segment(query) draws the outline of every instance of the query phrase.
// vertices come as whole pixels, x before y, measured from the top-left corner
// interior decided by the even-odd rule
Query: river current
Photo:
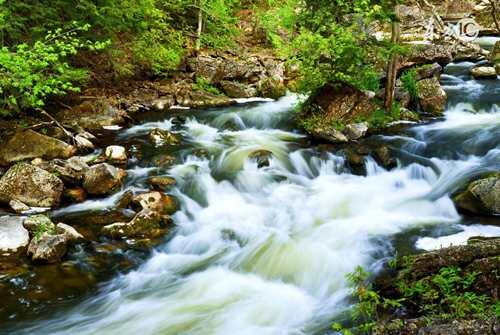
[[[350,305],[346,275],[360,265],[373,272],[381,271],[384,262],[396,253],[417,252],[465,242],[469,236],[500,236],[499,220],[461,217],[455,208],[449,195],[473,176],[500,168],[500,85],[495,80],[475,81],[467,73],[473,63],[455,63],[448,66],[441,80],[449,97],[444,117],[425,124],[412,126],[396,136],[376,136],[371,140],[384,142],[398,152],[398,166],[388,172],[372,159],[366,159],[367,176],[358,176],[351,173],[342,155],[329,147],[309,145],[305,136],[293,128],[290,121],[300,97],[291,94],[276,101],[244,101],[233,107],[203,111],[180,111],[161,116],[157,114],[130,129],[117,132],[117,141],[131,145],[135,159],[128,167],[130,176],[126,189],[140,190],[146,188],[145,177],[159,171],[153,164],[164,152],[148,140],[149,129],[160,128],[175,132],[183,136],[183,143],[174,153],[176,164],[159,172],[175,177],[177,185],[172,192],[180,202],[180,211],[174,215],[175,227],[167,238],[143,264],[106,282],[94,296],[56,315],[34,323],[20,322],[9,334],[132,334],[277,335],[322,334]],[[83,209],[110,207],[119,195],[104,200],[92,201],[62,209],[62,214]],[[248,158],[255,150],[267,150],[273,153],[269,166],[259,168],[256,161]]]

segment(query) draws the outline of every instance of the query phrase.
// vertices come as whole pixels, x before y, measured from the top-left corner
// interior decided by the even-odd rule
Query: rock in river
[[[435,77],[424,79],[417,82],[418,92],[418,99],[421,106],[424,112],[434,115],[441,115],[444,111],[445,106],[447,99],[447,94],[441,86],[438,79]]]
[[[475,67],[471,69],[471,75],[476,79],[496,79],[497,77],[497,73],[494,66],[481,66],[479,67]]]
[[[465,191],[459,194],[454,198],[455,202],[459,209],[463,210],[470,213],[480,215],[496,215],[500,214],[500,173],[496,173],[488,177],[471,182]]]
[[[29,159],[38,158],[38,157],[47,159],[62,158],[68,158],[76,153],[76,148],[60,140],[44,135],[38,133],[32,130],[19,131],[0,148],[0,165],[7,165],[11,163]]]
[[[28,254],[34,262],[53,263],[59,262],[65,254],[67,250],[67,237],[63,234],[52,235],[48,233],[44,233],[38,237],[34,237],[31,241],[28,248]]]
[[[173,214],[177,210],[177,206],[173,198],[161,192],[157,191],[152,191],[154,192],[150,192],[137,195],[133,200],[134,202],[142,207],[142,209],[147,209],[158,212],[161,214]]]
[[[93,166],[85,173],[83,185],[85,189],[89,194],[98,195],[103,195],[111,193],[117,189],[121,186],[127,174],[123,169],[120,169],[106,163],[102,163]]]
[[[103,233],[115,238],[124,237],[153,237],[162,235],[165,231],[167,224],[171,223],[171,218],[167,215],[161,215],[159,212],[148,209],[144,209],[139,213],[128,223],[116,223],[103,227]]]
[[[27,230],[23,227],[23,223],[24,219],[20,217],[10,216],[2,216],[0,219],[0,252],[4,253],[9,252],[15,252],[22,248],[26,247],[29,242],[29,234]]]
[[[40,207],[54,207],[58,205],[64,188],[63,182],[56,176],[40,168],[24,163],[13,165],[0,180],[0,202],[8,203],[12,200],[17,200],[29,206]]]

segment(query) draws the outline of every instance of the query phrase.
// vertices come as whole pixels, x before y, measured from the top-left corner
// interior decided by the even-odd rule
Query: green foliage
[[[44,233],[53,234],[55,233],[55,227],[53,223],[47,218],[42,215],[36,215],[31,218],[34,218],[38,223],[36,226],[35,230],[33,232],[33,236],[37,241]]]
[[[406,71],[405,71],[401,77],[400,78],[404,88],[408,91],[411,97],[411,98],[415,100],[418,99],[418,87],[416,77],[417,79],[416,71],[415,69],[411,69]]]
[[[370,334],[374,326],[386,316],[403,307],[408,311],[416,307],[420,316],[430,319],[445,320],[454,320],[464,318],[487,318],[500,316],[500,303],[496,301],[492,302],[491,297],[473,292],[474,287],[480,272],[470,272],[466,273],[457,266],[442,267],[439,272],[415,281],[399,278],[397,284],[400,295],[393,299],[387,299],[374,290],[369,282],[369,273],[358,266],[353,273],[348,274],[347,278],[356,302],[350,313],[354,326],[348,330],[342,324],[336,323],[332,326],[333,330],[341,332],[345,335],[360,334]],[[402,273],[411,271],[412,257],[406,257],[397,262],[403,266]],[[397,322],[390,322],[389,326],[397,328],[401,326],[401,320]]]
[[[235,11],[241,6],[241,0],[103,0],[98,2],[90,0],[66,0],[10,1],[0,0],[0,37],[3,45],[0,56],[2,100],[4,114],[24,108],[42,108],[47,98],[78,91],[78,85],[84,81],[87,71],[84,66],[90,66],[95,70],[112,73],[115,77],[132,76],[137,73],[164,75],[178,67],[185,55],[186,47],[195,44],[199,10],[203,15],[203,28],[200,40],[201,46],[222,48],[230,46],[237,31]],[[94,59],[89,57],[89,53],[81,53],[82,48],[92,51],[107,49]],[[97,63],[101,69],[95,69]],[[80,67],[71,66],[79,63]]]
[[[221,95],[222,93],[205,78],[201,77],[197,77],[195,82],[197,83],[193,84],[193,89],[198,91],[202,91],[216,95]]]
[[[36,41],[31,45],[24,43],[18,45],[12,49],[5,47],[0,48],[0,113],[4,115],[26,108],[40,109],[44,107],[46,99],[52,96],[64,95],[69,92],[78,92],[80,87],[76,86],[85,80],[87,71],[73,67],[69,63],[68,58],[76,54],[80,49],[101,50],[107,46],[107,42],[96,42],[84,41],[78,37],[79,32],[86,31],[91,27],[87,24],[83,25],[74,24],[74,28],[66,31],[59,29],[48,31],[44,38]]]
[[[388,299],[381,296],[377,292],[373,290],[372,286],[369,282],[369,278],[370,274],[361,267],[359,265],[354,272],[350,273],[346,276],[350,286],[352,289],[352,293],[357,302],[351,311],[351,317],[355,326],[351,329],[345,329],[342,325],[337,323],[333,325],[333,329],[341,332],[345,335],[356,334],[370,334],[380,316],[380,311],[390,309],[395,309],[401,307],[405,299]]]
[[[424,315],[434,318],[448,320],[473,316],[475,317],[482,318],[493,315],[496,313],[489,297],[485,295],[480,295],[470,290],[475,282],[479,272],[464,273],[460,268],[453,266],[441,268],[437,274],[419,280],[414,282],[409,282],[402,280],[398,282],[398,287],[402,295],[407,299],[417,304]]]

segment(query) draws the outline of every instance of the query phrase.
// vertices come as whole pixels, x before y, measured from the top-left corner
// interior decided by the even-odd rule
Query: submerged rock
[[[121,187],[125,178],[127,174],[125,170],[117,168],[113,166],[106,163],[102,163],[93,166],[86,172],[84,177],[83,186],[89,194],[98,195],[103,195],[111,193]]]
[[[476,79],[496,79],[497,77],[497,73],[494,66],[481,66],[479,67],[475,67],[471,69],[471,75]]]
[[[169,187],[176,185],[176,181],[174,178],[167,176],[154,176],[149,178],[148,177],[147,183],[155,189],[158,189],[163,190]]]
[[[54,207],[58,205],[64,188],[63,182],[56,176],[40,168],[24,163],[20,163],[10,168],[7,172],[0,180],[0,202],[8,203],[12,200],[17,200],[29,206],[38,207]]]
[[[488,177],[471,182],[465,191],[457,195],[454,199],[455,203],[459,209],[469,213],[480,215],[500,215],[500,173],[496,173]]]
[[[28,231],[24,228],[23,223],[24,219],[20,217],[12,216],[0,216],[0,253],[14,253],[27,246],[29,242],[29,235]]]
[[[444,111],[445,106],[447,99],[447,94],[441,86],[438,79],[435,77],[432,78],[424,79],[417,82],[418,96],[419,103],[423,111],[430,114],[435,115],[441,115]]]
[[[172,222],[171,218],[167,215],[163,215],[156,211],[153,211],[149,209],[144,209],[135,216],[130,222],[124,223],[116,223],[103,227],[103,233],[114,238],[127,237],[151,237],[160,236],[164,234],[167,225]]]
[[[76,148],[60,140],[44,135],[38,133],[32,130],[19,131],[0,148],[0,165],[7,165],[11,163],[29,159],[38,158],[50,159],[59,158],[68,158],[76,153]]]
[[[257,150],[250,153],[249,158],[256,161],[258,166],[258,168],[266,167],[270,165],[270,161],[273,157],[274,155],[271,151],[263,149],[261,150]]]
[[[55,263],[60,261],[65,254],[67,250],[67,245],[66,247],[67,240],[66,236],[62,234],[52,235],[48,233],[44,233],[38,237],[34,237],[31,241],[28,247],[28,254],[34,262],[49,263]]]

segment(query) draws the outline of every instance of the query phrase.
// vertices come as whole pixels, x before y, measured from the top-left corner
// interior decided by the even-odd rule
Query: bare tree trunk
[[[496,4],[495,5],[496,0],[489,0],[489,1],[491,5],[491,14],[497,30],[497,32],[500,32],[500,25],[498,19],[496,15],[497,11]]]
[[[203,0],[199,0],[198,3],[198,22],[196,38],[195,50],[197,54],[200,51],[201,47],[201,36],[203,28]]]
[[[397,72],[399,64],[399,55],[393,54],[391,58],[387,67],[387,80],[385,94],[385,105],[386,111],[390,111],[392,107],[394,99],[394,93],[396,84],[397,76]],[[391,24],[391,43],[395,44],[399,43],[401,30],[400,29],[399,16],[396,8],[396,19]]]

